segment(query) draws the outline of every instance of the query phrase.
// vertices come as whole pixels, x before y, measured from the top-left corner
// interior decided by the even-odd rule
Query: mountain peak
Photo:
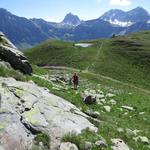
[[[0,12],[1,11],[9,12],[5,9],[3,8],[0,8]]]
[[[135,8],[131,10],[126,12],[118,9],[113,9],[107,12],[102,16],[99,18],[110,23],[114,25],[122,26],[125,27],[133,25],[134,23],[141,22],[145,22],[150,20],[150,16],[148,12],[148,10],[147,12],[144,8],[140,7],[136,7],[138,8]]]
[[[150,18],[149,12],[145,10],[145,9],[141,7],[138,7],[132,10],[127,12],[128,16],[129,19],[133,21],[131,22],[144,22],[149,20]]]
[[[147,11],[142,7],[140,6],[137,7],[132,10],[139,10],[137,11],[142,10]]]
[[[130,11],[127,12],[130,13],[135,13],[142,14],[140,13],[144,14],[143,13],[148,15],[150,13],[142,7],[137,7],[135,8]]]
[[[67,14],[62,22],[64,24],[76,26],[80,24],[81,22],[80,18],[76,15],[75,15],[70,12],[70,13]]]
[[[75,16],[73,13],[70,12],[66,15],[70,15]]]
[[[103,14],[100,18],[101,19],[115,25],[123,26],[127,26],[128,24],[124,18],[126,18],[126,12],[123,11],[118,9],[111,9],[111,10]]]
[[[11,14],[7,9],[1,8],[0,9],[0,13],[3,14],[9,14],[10,15]]]

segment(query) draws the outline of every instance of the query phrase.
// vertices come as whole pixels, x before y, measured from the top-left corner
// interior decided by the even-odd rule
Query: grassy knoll
[[[106,76],[128,83],[147,89],[150,89],[150,47],[149,39],[150,35],[150,31],[146,31],[142,32],[136,33],[126,36],[117,37],[112,39],[102,39],[91,41],[86,41],[94,44],[92,46],[87,48],[77,47],[73,45],[76,44],[71,42],[55,41],[47,41],[29,50],[25,51],[25,54],[33,64],[40,65],[45,66],[43,65],[58,66],[65,66],[79,69]]]

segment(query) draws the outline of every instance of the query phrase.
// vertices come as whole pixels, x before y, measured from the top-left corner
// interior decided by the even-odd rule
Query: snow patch
[[[147,23],[150,24],[150,20],[148,20]]]
[[[110,23],[114,25],[117,25],[123,27],[128,27],[134,24],[133,22],[129,21],[128,22],[120,21],[116,19],[114,20],[110,19],[109,22]]]

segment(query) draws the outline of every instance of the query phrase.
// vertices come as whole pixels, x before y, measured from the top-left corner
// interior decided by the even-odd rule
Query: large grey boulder
[[[97,128],[93,124],[88,121],[88,116],[80,111],[77,107],[61,98],[49,93],[49,90],[38,86],[32,82],[23,82],[17,81],[12,78],[0,78],[0,88],[1,98],[0,121],[0,142],[1,147],[7,150],[11,149],[12,150],[12,144],[14,149],[20,149],[19,144],[17,143],[22,143],[21,148],[23,150],[26,148],[31,149],[34,137],[41,132],[46,132],[51,138],[51,150],[55,150],[59,148],[61,142],[61,138],[65,135],[72,132],[77,134],[81,133],[83,129],[90,128],[88,129],[94,132],[97,132]]]
[[[5,36],[4,34],[0,32],[0,59],[4,61],[9,62],[14,69],[19,70],[24,73],[27,74],[31,74],[32,72],[32,68],[27,59],[23,54],[23,53],[18,50]]]

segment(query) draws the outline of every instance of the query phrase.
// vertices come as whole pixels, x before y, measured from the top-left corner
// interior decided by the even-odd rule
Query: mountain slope
[[[69,38],[74,41],[86,40],[93,39],[110,37],[114,34],[118,34],[125,28],[119,27],[115,27],[113,26],[109,23],[100,19],[95,19],[97,20],[84,21],[86,22],[82,23],[78,26],[72,31],[73,36]]]
[[[75,46],[74,43],[71,43],[59,41],[48,41],[38,46],[28,50],[25,53],[31,62],[35,64],[45,66],[45,65],[56,66],[67,66],[69,67],[78,68],[82,70],[86,70],[94,73],[99,74],[113,78],[124,82],[131,83],[138,86],[150,89],[150,83],[149,85],[150,77],[150,67],[149,69],[150,61],[150,51],[149,47],[150,47],[149,43],[150,31],[133,34],[127,36],[117,37],[113,39],[100,39],[102,40],[88,41],[93,44],[91,47],[84,48]]]
[[[20,47],[33,45],[45,40],[49,38],[45,33],[36,26],[29,20],[25,18],[16,16],[12,14],[6,10],[4,9],[0,9],[0,16],[1,20],[0,29],[16,46],[20,46]]]

